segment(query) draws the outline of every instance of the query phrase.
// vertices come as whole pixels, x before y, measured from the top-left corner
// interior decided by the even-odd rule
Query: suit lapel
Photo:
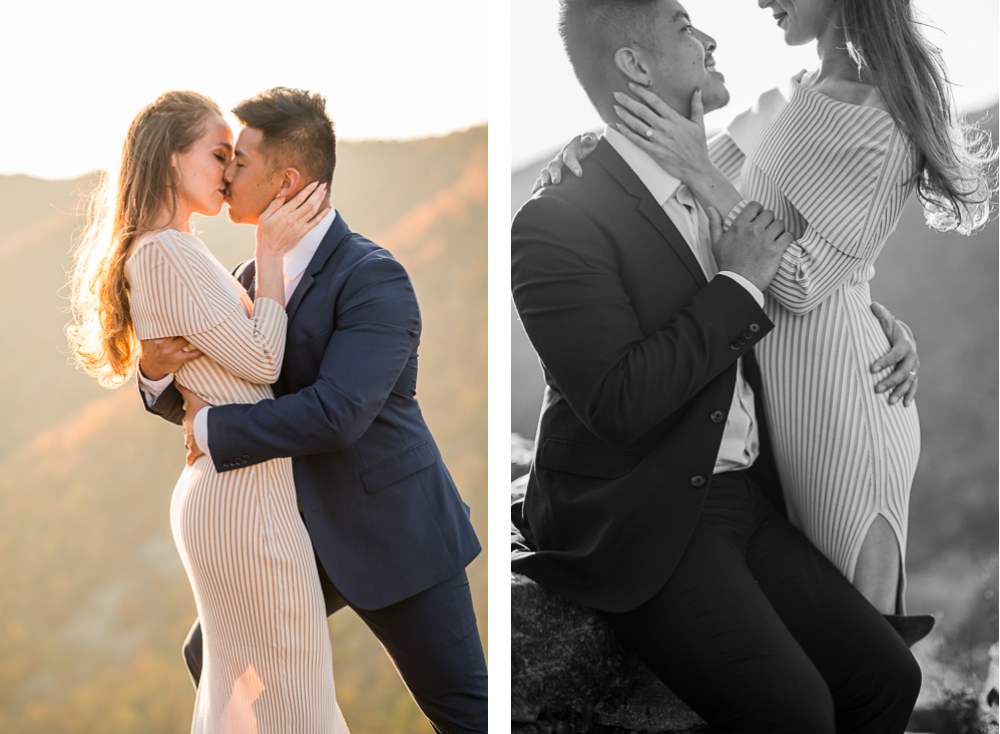
[[[234,274],[238,281],[246,290],[252,301],[255,297],[255,261],[252,259],[247,261],[236,270]]]
[[[306,272],[293,292],[290,300],[286,307],[286,310],[289,320],[293,317],[299,306],[305,294],[312,286],[314,279],[310,273]]]
[[[293,318],[305,296],[314,284],[315,276],[322,271],[327,261],[337,247],[348,235],[350,230],[338,211],[335,219],[316,252],[306,268],[286,307],[289,322]]]
[[[619,183],[629,194],[639,200],[637,208],[652,224],[681,261],[701,288],[707,284],[706,277],[691,248],[661,206],[635,173],[607,141],[602,138],[592,155]]]
[[[326,262],[339,244],[349,232],[348,227],[338,212],[334,221],[307,267],[286,308],[286,312],[289,320],[294,316],[305,295],[314,283],[315,277],[323,268]],[[255,299],[256,278],[255,261],[250,259],[236,274],[238,280],[246,289],[251,301]]]

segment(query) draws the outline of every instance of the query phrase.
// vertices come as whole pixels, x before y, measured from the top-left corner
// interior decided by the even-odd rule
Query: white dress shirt
[[[289,302],[293,293],[301,281],[305,270],[337,216],[336,208],[332,210],[290,250],[285,254],[283,260],[285,306]],[[137,370],[140,387],[151,402],[155,401],[174,379],[173,373],[157,381],[150,380],[143,375],[141,370]],[[211,456],[208,443],[207,416],[211,405],[200,410],[194,421],[195,442],[205,455]]]
[[[712,251],[707,216],[685,185],[661,168],[648,154],[611,127],[605,127],[604,136],[652,194],[682,235],[695,256],[708,280],[720,275],[732,278],[747,290],[762,308],[764,304],[764,297],[760,290],[744,277],[732,271],[719,271]],[[759,441],[753,393],[743,374],[742,359],[737,360],[737,380],[720,447],[713,473],[745,469],[751,465],[759,453]]]

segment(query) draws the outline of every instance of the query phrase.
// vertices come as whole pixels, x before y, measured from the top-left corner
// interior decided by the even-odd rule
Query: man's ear
[[[290,194],[297,192],[301,180],[301,176],[298,170],[294,168],[286,168],[281,171],[281,180],[279,193]]]
[[[628,47],[622,47],[616,51],[614,58],[616,66],[628,81],[632,81],[641,86],[649,86],[650,76],[646,63],[639,52],[632,48]]]

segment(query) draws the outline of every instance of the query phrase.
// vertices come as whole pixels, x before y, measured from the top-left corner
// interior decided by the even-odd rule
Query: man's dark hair
[[[616,51],[625,46],[641,48],[654,54],[659,45],[654,36],[654,27],[659,7],[659,0],[560,0],[559,30],[567,55],[578,79],[593,104],[602,114],[610,108],[612,101],[608,94],[613,76],[617,73],[613,58]]]
[[[271,167],[295,167],[308,182],[315,180],[331,184],[336,161],[336,140],[333,124],[326,111],[325,97],[304,90],[275,87],[239,103],[232,111],[241,123],[262,132],[260,149]]]

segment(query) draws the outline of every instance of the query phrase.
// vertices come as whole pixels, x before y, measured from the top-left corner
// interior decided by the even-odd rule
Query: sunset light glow
[[[253,0],[237,3],[176,0],[170,3],[138,3],[125,0],[101,0],[85,3],[16,3],[5,6],[0,31],[0,86],[4,96],[0,140],[0,174],[24,173],[41,178],[70,178],[110,164],[134,115],[160,94],[171,89],[188,89],[212,96],[224,110],[262,90],[278,85],[316,90],[324,94],[339,137],[346,139],[396,139],[440,135],[486,122],[486,0],[438,0],[417,3],[404,0],[377,3],[333,2],[284,5]]]

